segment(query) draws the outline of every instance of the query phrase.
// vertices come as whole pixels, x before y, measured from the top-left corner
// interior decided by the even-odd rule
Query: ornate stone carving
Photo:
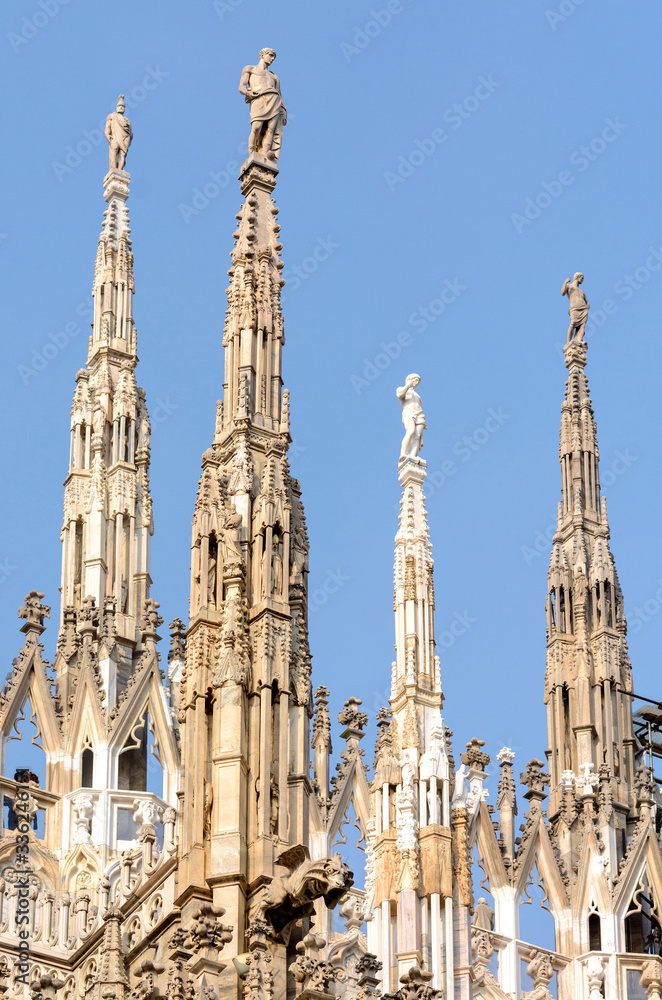
[[[295,919],[311,915],[314,910],[314,900],[323,898],[328,908],[333,909],[344,894],[353,884],[353,875],[338,853],[312,862],[305,847],[298,845],[283,853],[278,859],[278,864],[289,868],[289,874],[274,879],[266,889],[258,907],[258,919],[266,920],[277,935],[281,935]]]
[[[338,718],[339,723],[348,729],[354,729],[360,731],[368,724],[368,716],[363,712],[359,711],[359,707],[362,703],[361,699],[352,697],[344,703],[344,709],[339,713]]]
[[[522,993],[522,1000],[554,1000],[547,986],[555,974],[550,954],[534,949],[528,955],[527,973],[534,982],[534,990]]]
[[[332,751],[330,720],[328,710],[328,699],[330,695],[329,689],[323,686],[319,686],[315,692],[315,713],[313,719],[313,725],[312,729],[313,733],[311,744],[313,749],[322,746],[327,748],[329,755]]]
[[[533,807],[535,802],[539,805],[545,798],[547,794],[545,790],[549,783],[549,775],[543,772],[544,762],[534,758],[527,763],[525,771],[520,774],[520,782],[527,787],[527,791],[524,797],[531,801]]]
[[[418,837],[417,803],[414,786],[415,766],[409,758],[405,758],[402,768],[402,784],[396,795],[396,823],[397,829],[396,846],[398,851],[396,891],[419,891],[421,887],[420,847]]]
[[[73,844],[92,844],[91,829],[91,825],[94,808],[94,801],[91,795],[87,793],[81,793],[73,799],[72,805],[75,815],[75,826],[72,841]]]
[[[64,981],[50,974],[39,975],[31,984],[30,989],[30,994],[31,1000],[55,1000],[59,992],[65,985]]]
[[[263,921],[255,921],[249,926],[248,935],[250,940],[249,949],[249,954],[246,959],[247,972],[244,978],[244,1000],[271,1000],[274,990],[274,974],[271,969],[272,957],[266,942],[267,924]]]
[[[227,912],[221,907],[216,907],[208,903],[203,903],[193,914],[192,923],[188,931],[187,943],[194,954],[207,951],[211,951],[215,954],[223,949],[226,943],[232,940],[233,927],[225,925],[219,919]]]
[[[433,972],[422,970],[417,966],[413,966],[407,973],[400,977],[401,989],[394,993],[383,993],[384,1000],[421,1000],[442,1000],[443,996],[442,992],[432,987],[430,983],[433,977]]]
[[[309,932],[296,946],[297,959],[289,966],[289,970],[302,990],[312,990],[319,993],[327,993],[330,983],[344,977],[344,972],[321,957],[320,953],[326,944],[325,938]]]
[[[649,1000],[659,1000],[662,995],[662,959],[656,957],[648,960],[642,967],[640,981],[641,986],[646,989]],[[604,979],[604,969],[602,975],[602,980],[600,980],[599,987]],[[592,995],[588,1000],[593,1000]],[[596,997],[602,995],[598,993]]]

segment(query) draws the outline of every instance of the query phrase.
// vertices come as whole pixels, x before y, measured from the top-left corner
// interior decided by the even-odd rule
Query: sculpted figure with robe
[[[280,152],[282,137],[282,130],[287,121],[287,112],[281,95],[279,78],[268,68],[277,56],[273,49],[265,48],[260,51],[258,65],[247,65],[242,72],[239,88],[240,92],[250,106],[251,133],[249,139],[249,153],[259,153],[276,162]]]

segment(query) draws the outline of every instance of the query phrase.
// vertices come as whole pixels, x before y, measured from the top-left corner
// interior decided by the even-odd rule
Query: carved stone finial
[[[575,779],[576,787],[583,796],[593,794],[599,784],[600,780],[599,775],[594,773],[595,765],[591,762],[587,761],[579,765],[579,776]]]
[[[490,763],[490,759],[489,755],[481,750],[486,742],[473,737],[470,742],[466,744],[466,752],[461,755],[461,762],[476,770],[484,771],[485,767]]]
[[[401,443],[400,463],[407,459],[418,460],[420,451],[423,446],[423,431],[426,427],[425,417],[422,408],[421,396],[415,391],[421,380],[418,374],[413,373],[407,376],[404,386],[397,388],[396,393],[402,407],[402,421],[406,432]]]
[[[329,992],[329,986],[338,976],[341,971],[329,962],[319,956],[326,943],[325,939],[310,932],[296,945],[297,957],[294,963],[290,965],[289,969],[295,980],[303,990],[312,990],[323,994]]]
[[[315,692],[315,711],[313,719],[313,734],[311,744],[314,749],[320,746],[328,747],[328,753],[332,752],[330,721],[328,711],[328,700],[330,693],[326,686],[320,685]]]
[[[364,713],[357,710],[362,703],[362,700],[351,697],[344,704],[343,710],[339,713],[338,718],[339,723],[349,729],[353,729],[361,732],[368,722],[368,716]]]
[[[279,78],[268,69],[276,57],[275,50],[268,48],[260,50],[258,64],[245,66],[240,79],[239,91],[250,106],[251,133],[249,139],[249,154],[260,154],[275,163],[279,157],[282,140],[282,130],[287,121],[287,112],[281,95]]]
[[[209,903],[203,903],[200,908],[194,911],[192,924],[189,930],[188,942],[194,954],[210,949],[215,953],[221,951],[226,944],[232,940],[233,927],[222,924],[220,918],[227,912],[221,907],[215,907]]]
[[[109,143],[109,171],[119,171],[124,172],[128,150],[133,138],[131,123],[125,115],[124,95],[119,95],[115,111],[108,115],[105,128],[105,135]]]
[[[157,630],[163,623],[163,618],[158,611],[160,604],[150,597],[145,600],[143,615],[141,622],[141,630],[143,642],[148,638],[155,640],[159,638],[157,635]]]
[[[185,640],[184,638],[185,626],[179,618],[175,618],[168,627],[171,633],[171,646],[168,655],[168,662],[171,663],[174,661],[183,662],[185,657]]]
[[[50,618],[50,607],[42,604],[41,601],[44,598],[45,594],[32,589],[25,598],[24,605],[19,608],[18,617],[25,620],[25,624],[21,628],[21,632],[26,632],[33,630],[40,632],[44,630],[44,618]]]
[[[549,785],[549,775],[543,772],[544,762],[534,758],[527,763],[525,772],[520,773],[520,780],[522,784],[527,786],[527,791],[524,796],[527,800],[542,802],[546,796],[545,788]]]
[[[433,972],[422,970],[417,966],[413,966],[407,973],[400,977],[401,989],[393,994],[384,994],[385,997],[393,997],[397,1000],[442,1000],[443,992],[434,988],[429,984],[433,977]]]
[[[496,758],[500,765],[511,765],[515,758],[515,754],[509,747],[505,747],[498,753]]]

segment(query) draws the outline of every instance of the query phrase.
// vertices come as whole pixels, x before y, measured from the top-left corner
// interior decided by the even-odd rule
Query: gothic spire
[[[213,445],[204,452],[192,528],[191,595],[180,712],[184,798],[180,841],[185,880],[206,898],[208,878],[219,879],[216,894],[237,928],[232,947],[244,951],[246,882],[241,873],[247,850],[253,879],[270,880],[275,872],[275,859],[287,849],[308,843],[310,730],[312,704],[307,624],[308,541],[299,483],[290,476],[287,455],[290,440],[287,394],[282,390],[281,359],[284,340],[280,296],[282,283],[277,209],[272,197],[278,173],[276,162],[285,115],[278,79],[269,68],[276,54],[264,48],[257,65],[244,68],[239,89],[251,106],[250,154],[238,173],[243,199],[234,236],[223,343],[225,352],[224,399],[216,405]],[[227,799],[228,780],[236,783],[236,798]],[[212,751],[200,760],[199,747]]]
[[[138,625],[149,590],[150,537],[153,532],[152,504],[149,486],[150,426],[144,391],[137,386],[134,371],[137,363],[136,332],[133,323],[133,258],[127,205],[131,175],[123,169],[132,134],[121,97],[117,111],[108,116],[106,131],[110,147],[110,169],[104,179],[104,197],[107,204],[97,250],[93,286],[94,313],[86,367],[78,371],[71,415],[71,440],[69,470],[65,484],[62,586],[62,624],[71,608],[80,611],[89,596],[100,610],[107,599],[115,602],[115,612],[123,619],[117,633],[132,644],[138,639]]]
[[[627,808],[634,804],[632,797],[634,774],[634,744],[631,713],[632,676],[627,648],[623,598],[609,544],[609,529],[605,499],[600,492],[597,432],[585,370],[588,345],[576,333],[581,320],[571,298],[571,328],[564,361],[568,370],[560,433],[561,495],[548,575],[547,626],[548,649],[545,688],[550,740],[551,814],[561,806],[563,772],[579,773],[580,766],[592,762],[596,773],[604,763],[608,766],[616,799]],[[585,320],[589,305],[580,303]]]
[[[397,473],[402,487],[398,530],[395,537],[394,588],[395,634],[396,661],[393,665],[391,699],[394,716],[396,720],[407,702],[427,705],[439,709],[443,702],[438,656],[435,656],[433,563],[423,488],[426,475],[426,462],[419,457],[424,421],[420,398],[415,390],[420,380],[419,375],[409,375],[403,388],[396,390],[402,404],[405,432]]]
[[[434,990],[445,988],[449,997],[467,973],[455,970],[457,956],[469,952],[469,894],[460,888],[451,868],[451,841],[464,857],[466,808],[456,812],[464,826],[455,831],[456,814],[451,811],[449,736],[441,717],[442,696],[439,659],[435,656],[433,564],[423,489],[427,463],[420,457],[425,419],[417,390],[421,377],[412,373],[397,390],[405,430],[397,472],[402,490],[398,529],[395,538],[394,598],[396,660],[392,665],[390,726],[387,709],[381,710],[371,793],[366,872],[368,943],[383,965],[382,982],[385,995],[415,967],[425,961]],[[426,862],[433,842],[442,862],[435,869]],[[374,846],[390,842],[390,854]]]

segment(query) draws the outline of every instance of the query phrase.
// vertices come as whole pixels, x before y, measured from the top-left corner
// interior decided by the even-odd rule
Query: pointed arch
[[[177,788],[177,776],[179,764],[179,753],[173,730],[164,687],[161,682],[158,663],[154,657],[142,675],[138,677],[128,696],[120,707],[114,726],[109,745],[115,762],[118,762],[123,750],[127,749],[127,742],[141,717],[145,715],[145,730],[144,737],[149,751],[149,725],[147,719],[149,714],[154,743],[158,748],[157,753],[151,753],[159,762],[163,770],[163,789],[160,796],[174,805]],[[117,779],[117,768],[115,774]]]
[[[7,686],[7,698],[0,717],[0,734],[3,746],[2,763],[4,767],[4,746],[10,737],[16,721],[29,699],[42,747],[48,761],[57,755],[61,749],[61,736],[60,723],[56,714],[52,686],[52,681],[46,672],[46,666],[39,655],[38,649],[34,646],[21,665],[20,661],[24,651],[19,656],[19,661],[9,679]]]
[[[86,882],[89,874],[90,885],[96,887],[101,876],[101,864],[98,850],[88,845],[81,844],[76,846],[68,855],[62,869],[61,884],[63,891],[76,892],[80,887],[80,876],[85,874]]]

